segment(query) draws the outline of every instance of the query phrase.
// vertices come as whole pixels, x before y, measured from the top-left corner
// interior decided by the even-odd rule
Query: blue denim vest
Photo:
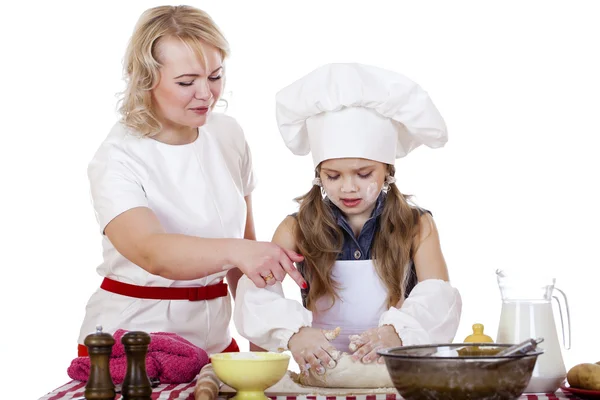
[[[358,237],[355,236],[347,220],[340,209],[336,206],[327,198],[324,199],[325,203],[330,207],[336,220],[338,225],[342,230],[344,236],[343,241],[343,246],[336,260],[370,260],[375,235],[380,226],[380,218],[385,204],[386,194],[382,192],[377,199],[375,207],[370,217],[365,223]],[[406,298],[418,282],[414,264],[411,259],[410,266],[410,270],[407,281],[405,293]],[[303,263],[297,263],[297,269],[303,276],[309,286],[307,289],[301,289],[302,299],[305,306],[306,297],[310,288],[310,283],[305,274]],[[430,211],[420,210],[421,213]],[[297,213],[291,215],[296,218]]]

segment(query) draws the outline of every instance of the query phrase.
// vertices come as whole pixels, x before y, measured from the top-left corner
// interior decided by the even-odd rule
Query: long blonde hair
[[[151,91],[159,81],[159,70],[161,66],[157,47],[161,39],[167,37],[179,39],[193,50],[200,60],[206,62],[202,49],[202,43],[211,45],[218,49],[223,60],[229,55],[229,45],[226,39],[212,19],[206,12],[190,6],[159,6],[147,10],[140,16],[128,45],[124,60],[124,67],[125,79],[127,85],[120,103],[119,111],[122,116],[123,123],[144,136],[153,136],[160,132],[162,127],[153,109]]]
[[[332,302],[337,298],[338,285],[331,276],[332,267],[343,247],[343,234],[330,207],[324,201],[320,187],[314,185],[310,191],[295,200],[300,204],[297,216],[297,224],[295,236],[299,252],[304,256],[304,271],[310,287],[306,300],[306,307],[315,312],[316,300],[324,296],[329,297]],[[406,284],[410,271],[409,267],[415,251],[414,240],[420,229],[420,211],[415,207],[409,205],[407,201],[408,196],[404,196],[393,182],[386,196],[380,220],[380,226],[375,235],[371,254],[378,274],[388,292],[388,306],[395,306],[405,295]],[[393,176],[396,168],[388,164],[388,173]]]

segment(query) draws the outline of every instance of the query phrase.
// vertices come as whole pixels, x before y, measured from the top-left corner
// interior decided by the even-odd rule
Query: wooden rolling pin
[[[220,382],[217,377],[213,369],[212,364],[209,363],[202,368],[197,378],[196,385],[194,390],[194,394],[195,400],[215,400],[217,399],[220,387]]]

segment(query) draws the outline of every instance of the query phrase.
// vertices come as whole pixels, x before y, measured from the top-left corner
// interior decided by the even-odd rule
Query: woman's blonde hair
[[[126,87],[121,100],[119,109],[124,124],[144,136],[152,136],[160,132],[162,128],[153,108],[151,91],[159,81],[159,71],[161,64],[159,60],[158,47],[160,40],[167,37],[181,40],[185,44],[206,64],[202,48],[202,43],[211,45],[218,49],[223,60],[229,55],[229,44],[220,30],[209,15],[205,12],[190,6],[159,6],[145,11],[138,20],[126,51],[124,62],[124,68]]]
[[[332,268],[343,245],[343,232],[338,225],[330,207],[326,204],[322,196],[321,188],[315,185],[308,193],[296,199],[300,205],[297,217],[295,236],[299,252],[304,256],[304,274],[310,286],[306,301],[306,307],[315,312],[316,300],[324,296],[329,297],[332,305],[337,297],[338,286],[331,276]],[[380,218],[380,225],[375,235],[371,254],[379,277],[388,290],[388,307],[394,306],[405,297],[406,286],[410,271],[409,267],[416,249],[414,240],[420,229],[420,210],[408,204],[407,197],[402,194],[394,183],[391,183]],[[388,164],[388,173],[393,176],[395,172],[394,166]]]

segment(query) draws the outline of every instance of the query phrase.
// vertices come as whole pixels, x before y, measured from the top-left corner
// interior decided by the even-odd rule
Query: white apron
[[[340,326],[341,334],[331,342],[339,351],[349,352],[350,335],[360,334],[369,329],[377,327],[381,314],[387,310],[387,289],[380,280],[372,260],[345,260],[335,262],[332,271],[332,277],[340,285],[339,296],[331,308],[326,309],[331,303],[330,299],[323,298],[318,300],[316,306],[317,311],[313,312],[313,327],[324,329],[334,329]]]

